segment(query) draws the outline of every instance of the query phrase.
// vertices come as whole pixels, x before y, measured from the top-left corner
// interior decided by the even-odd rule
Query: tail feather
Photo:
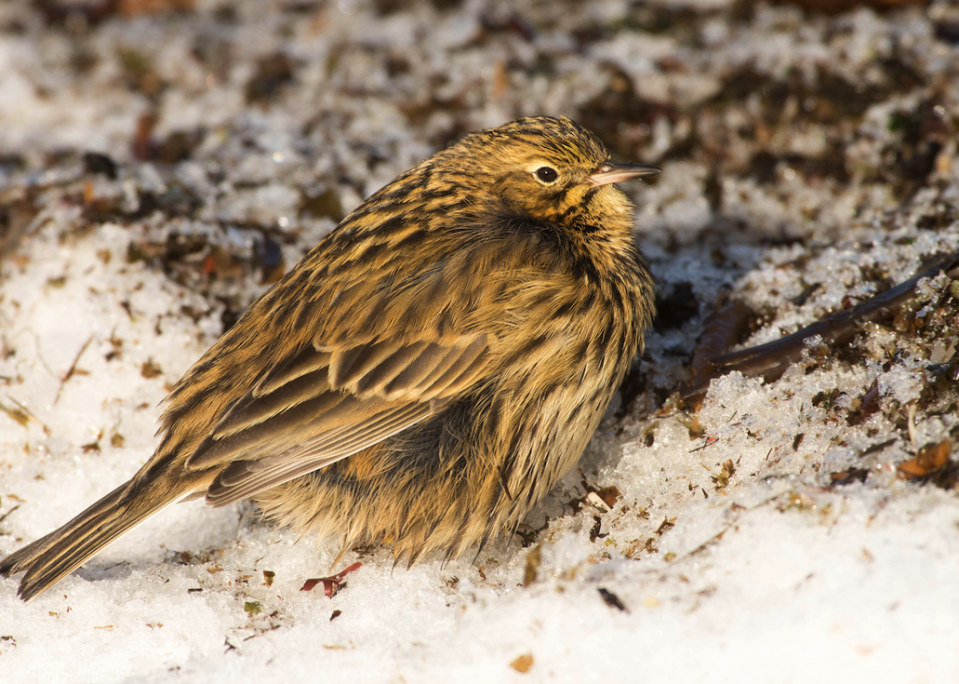
[[[0,561],[0,577],[26,571],[17,593],[24,601],[28,601],[42,593],[111,543],[167,506],[181,499],[184,492],[168,488],[166,496],[143,496],[131,491],[130,483],[125,483],[101,499],[60,528],[30,544]]]

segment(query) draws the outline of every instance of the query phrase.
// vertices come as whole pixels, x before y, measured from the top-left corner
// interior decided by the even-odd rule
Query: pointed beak
[[[596,172],[588,176],[588,182],[595,187],[629,180],[640,177],[654,175],[661,172],[660,168],[648,165],[624,163],[607,162],[598,168]]]

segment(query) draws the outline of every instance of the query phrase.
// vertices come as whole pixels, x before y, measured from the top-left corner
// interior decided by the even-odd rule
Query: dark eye
[[[550,184],[556,181],[558,174],[556,170],[547,166],[538,168],[535,172],[536,177],[542,182],[545,183]]]

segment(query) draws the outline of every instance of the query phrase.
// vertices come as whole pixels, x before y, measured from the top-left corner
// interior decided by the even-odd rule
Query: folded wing
[[[436,341],[399,342],[384,340],[338,349],[307,347],[274,367],[230,409],[186,461],[186,469],[202,470],[223,467],[205,495],[208,503],[219,507],[245,498],[359,452],[435,414],[447,400],[455,396],[484,373],[488,355],[485,334],[440,343]]]

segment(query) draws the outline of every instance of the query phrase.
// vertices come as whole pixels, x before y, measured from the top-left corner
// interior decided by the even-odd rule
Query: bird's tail
[[[108,494],[65,525],[30,544],[0,561],[0,577],[25,572],[17,593],[24,601],[28,601],[44,592],[105,547],[167,506],[183,498],[184,491],[175,487],[163,488],[163,495],[158,496],[155,490],[147,497],[128,482]]]

